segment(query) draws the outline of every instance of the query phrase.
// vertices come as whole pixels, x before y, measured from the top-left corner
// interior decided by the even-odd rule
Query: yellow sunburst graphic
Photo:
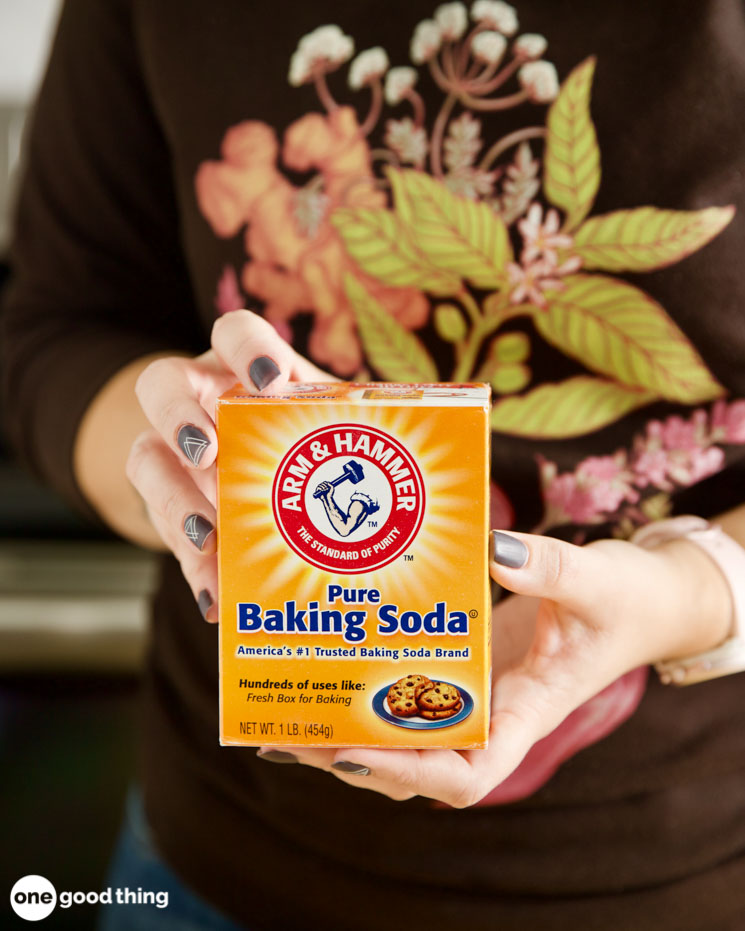
[[[300,605],[311,599],[323,599],[324,585],[331,581],[349,588],[378,588],[386,600],[397,604],[426,603],[446,587],[453,598],[461,591],[459,576],[468,576],[474,558],[484,551],[481,538],[469,545],[470,535],[485,533],[486,487],[484,460],[486,436],[478,418],[484,414],[476,408],[376,405],[362,406],[338,401],[330,404],[306,401],[299,403],[263,403],[221,408],[219,538],[231,565],[229,590],[220,593],[229,600],[252,600],[252,580],[259,579],[264,605],[294,598]],[[272,487],[281,461],[294,445],[318,429],[353,423],[377,429],[397,440],[408,451],[419,467],[425,488],[425,510],[420,530],[406,551],[389,564],[362,574],[331,572],[311,565],[292,550],[278,529],[272,507]],[[462,596],[474,590],[471,582],[463,578]]]

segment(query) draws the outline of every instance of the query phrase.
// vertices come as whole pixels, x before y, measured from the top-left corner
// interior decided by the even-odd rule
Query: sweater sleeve
[[[11,278],[2,309],[2,369],[9,439],[26,462],[76,506],[90,513],[73,475],[73,448],[79,422],[96,393],[122,366],[149,352],[173,349],[197,352],[205,348],[206,334],[198,316],[181,247],[179,223],[167,141],[159,126],[139,64],[130,0],[67,0],[26,142],[25,169],[18,200],[15,237],[11,252]]]

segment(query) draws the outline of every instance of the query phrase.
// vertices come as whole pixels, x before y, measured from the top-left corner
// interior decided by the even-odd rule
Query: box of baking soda
[[[483,384],[291,384],[282,395],[254,397],[237,387],[219,398],[217,409],[220,656],[220,738],[222,745],[363,746],[409,748],[470,748],[486,746],[490,707],[490,605],[488,571],[489,389]]]

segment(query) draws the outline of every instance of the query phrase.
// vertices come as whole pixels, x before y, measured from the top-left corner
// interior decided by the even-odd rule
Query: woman
[[[166,548],[146,675],[142,788],[150,848],[133,847],[131,826],[112,885],[171,885],[169,908],[145,917],[201,927],[379,927],[453,920],[473,928],[736,928],[745,916],[743,705],[738,674],[677,690],[647,674],[648,664],[702,654],[732,639],[721,671],[739,671],[745,508],[731,477],[745,442],[743,278],[740,270],[743,18],[739,4],[619,3],[494,2],[266,4],[69,0],[32,126],[5,326],[11,423],[18,445],[51,482],[133,541]],[[495,390],[493,459],[494,579],[509,593],[494,609],[494,698],[490,744],[485,751],[251,750],[217,746],[214,399],[237,380],[256,393],[279,390],[289,380],[366,379],[370,373],[383,380],[488,380]],[[630,535],[669,513],[717,516],[725,533],[666,523],[657,538]],[[133,912],[122,911],[106,927],[136,927]],[[672,664],[662,678],[695,678],[685,665]]]

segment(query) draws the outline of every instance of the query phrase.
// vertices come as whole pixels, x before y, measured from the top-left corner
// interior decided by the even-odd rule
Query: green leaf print
[[[565,230],[574,230],[589,213],[600,184],[600,155],[594,126],[590,114],[590,94],[596,59],[591,57],[574,69],[562,85],[558,97],[550,107],[547,119],[548,130],[544,160],[544,191],[548,201],[566,212]]]
[[[577,376],[563,382],[541,385],[522,396],[506,398],[496,402],[491,411],[491,428],[497,432],[534,439],[563,439],[588,434],[609,425],[631,411],[656,399],[652,392],[635,389],[606,380],[587,376]]]
[[[450,296],[458,292],[462,282],[455,276],[440,271],[428,262],[412,242],[405,227],[392,211],[384,209],[352,208],[343,208],[335,211],[331,217],[331,221],[343,240],[347,252],[363,271],[385,284],[397,287],[413,287],[440,296]]]
[[[437,382],[437,372],[435,364],[417,337],[400,325],[382,305],[370,295],[364,286],[355,276],[347,274],[344,281],[345,291],[356,316],[360,336],[367,358],[384,379],[397,382]]]
[[[577,359],[590,369],[631,387],[644,388],[663,398],[686,403],[695,403],[719,397],[724,389],[717,383],[692,345],[660,305],[644,292],[623,281],[600,275],[589,276],[577,274],[565,277],[563,291],[547,292],[548,307],[532,316],[533,322],[542,336],[565,354]]]
[[[629,210],[621,210],[587,219],[575,234],[574,251],[583,258],[583,268],[605,270],[617,272],[630,271],[644,272],[674,264],[701,248],[718,234],[734,217],[734,207],[713,207],[695,211],[663,210],[648,206]]]
[[[513,257],[507,229],[504,223],[486,203],[474,201],[454,194],[441,182],[419,171],[388,169],[386,173],[392,185],[397,217],[408,227],[412,240],[431,265],[443,272],[470,281],[476,288],[495,289],[503,285],[506,278],[506,267]]]

